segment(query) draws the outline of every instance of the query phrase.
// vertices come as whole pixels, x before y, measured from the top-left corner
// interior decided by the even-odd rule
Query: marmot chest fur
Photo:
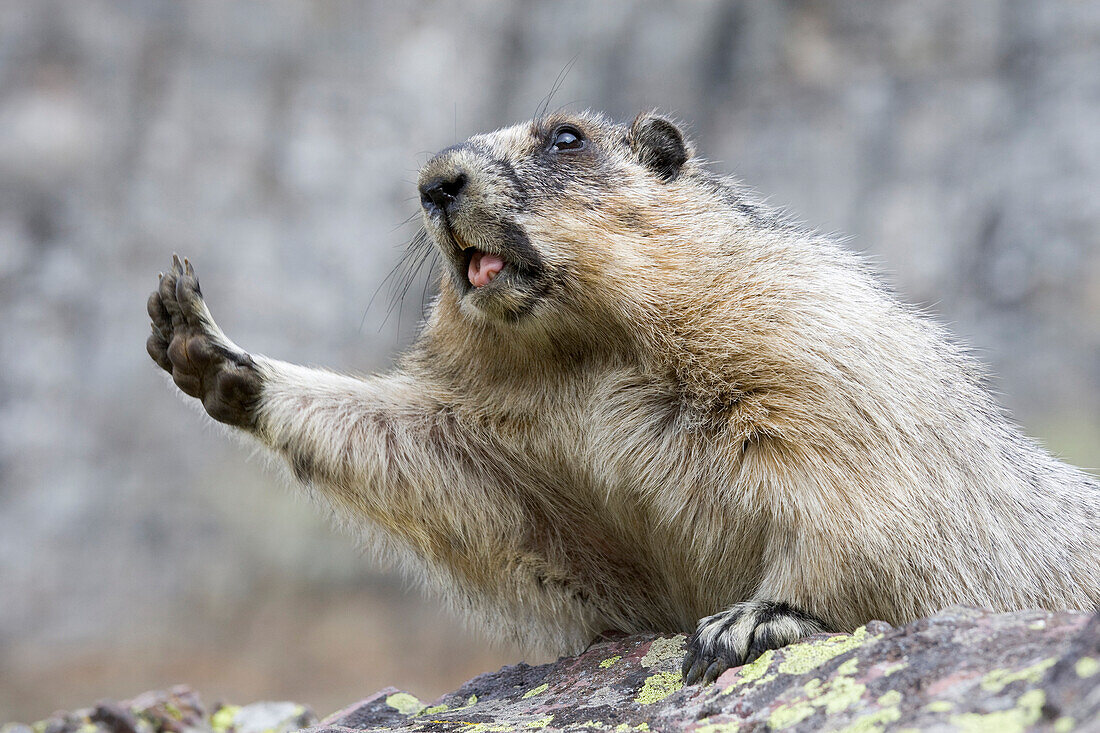
[[[177,261],[150,298],[150,355],[215,418],[252,434],[386,551],[399,555],[454,602],[500,632],[559,651],[577,650],[600,631],[693,631],[684,668],[687,681],[712,680],[724,669],[819,630],[849,630],[874,618],[901,624],[955,602],[991,608],[1095,609],[1100,601],[1100,487],[1092,477],[1056,460],[1019,432],[981,385],[982,371],[933,324],[892,298],[853,253],[768,211],[738,184],[709,172],[672,121],[646,114],[627,127],[587,113],[543,118],[472,139],[438,154],[421,171],[419,185],[425,228],[444,257],[440,291],[419,341],[391,374],[354,378],[249,354],[227,339],[209,315],[190,264]]]

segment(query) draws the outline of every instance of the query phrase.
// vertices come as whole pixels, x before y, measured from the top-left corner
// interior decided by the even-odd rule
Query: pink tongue
[[[498,256],[475,250],[471,258],[468,271],[468,278],[472,285],[479,288],[490,283],[495,276],[504,268],[504,261]]]

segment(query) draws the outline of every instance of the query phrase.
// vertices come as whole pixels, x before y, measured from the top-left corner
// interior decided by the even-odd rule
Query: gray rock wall
[[[183,680],[240,699],[289,695],[323,711],[389,682],[430,697],[519,653],[484,651],[483,641],[437,619],[434,605],[404,594],[319,516],[173,395],[144,353],[146,295],[175,250],[199,265],[206,293],[223,327],[247,349],[344,370],[382,370],[413,336],[426,284],[421,276],[399,302],[384,282],[416,228],[415,175],[430,152],[477,132],[529,117],[568,68],[551,105],[601,108],[622,119],[656,106],[687,121],[702,152],[816,226],[846,234],[886,272],[904,299],[933,311],[993,366],[995,387],[1029,430],[1083,465],[1100,461],[1100,3],[1049,0],[860,2],[537,3],[231,2],[0,0],[0,647],[0,718],[40,719],[53,708]]]

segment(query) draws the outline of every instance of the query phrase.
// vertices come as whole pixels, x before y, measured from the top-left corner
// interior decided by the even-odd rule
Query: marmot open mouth
[[[467,243],[448,223],[448,231],[459,251],[463,266],[459,266],[460,272],[464,271],[469,284],[475,288],[480,288],[491,283],[501,272],[508,262],[502,256],[487,252]]]
[[[462,252],[467,261],[467,276],[470,284],[477,288],[487,285],[498,275],[505,265],[504,259],[497,255],[484,252],[475,248],[468,248]]]

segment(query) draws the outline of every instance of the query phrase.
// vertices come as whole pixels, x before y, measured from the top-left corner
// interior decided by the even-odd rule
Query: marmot
[[[1003,610],[1029,608],[1094,610],[1100,602],[1100,483],[1052,457],[1021,433],[982,385],[983,372],[937,325],[894,299],[853,252],[770,211],[735,181],[712,174],[673,121],[648,113],[625,126],[588,112],[543,117],[446,148],[423,167],[419,180],[424,225],[446,262],[440,288],[418,341],[390,374],[356,378],[248,354],[227,338],[211,319],[190,264],[176,259],[147,304],[154,325],[147,351],[185,393],[200,399],[211,417],[252,434],[343,515],[422,572],[457,605],[505,635],[563,652],[580,650],[602,630],[692,632],[683,675],[692,684],[816,631],[848,631],[874,618],[900,625],[953,603]]]

